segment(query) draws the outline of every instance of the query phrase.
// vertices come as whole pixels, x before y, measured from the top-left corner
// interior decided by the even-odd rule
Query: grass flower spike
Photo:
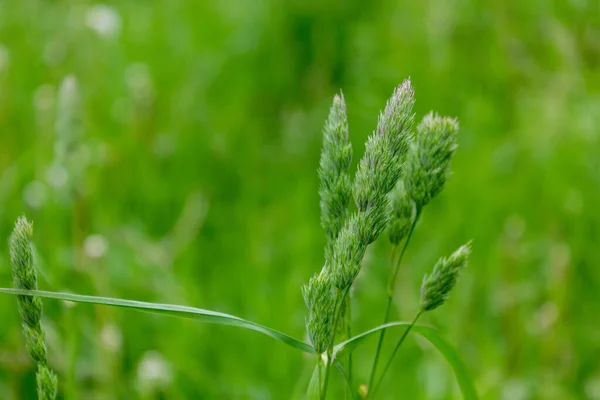
[[[310,279],[308,284],[303,286],[302,290],[304,299],[309,312],[306,322],[307,331],[317,354],[321,354],[325,352],[335,328],[332,321],[335,310],[335,288],[330,278],[325,269],[318,274],[314,276]]]
[[[454,118],[442,117],[430,112],[418,126],[416,135],[407,157],[406,164],[406,171],[405,186],[408,193],[415,203],[419,211],[437,195],[442,190],[449,175],[449,167],[450,161],[458,146],[457,143],[458,123]]]
[[[408,79],[395,89],[384,110],[380,115],[376,131],[368,138],[364,155],[359,164],[353,187],[353,194],[358,209],[343,227],[334,246],[333,259],[331,265],[335,283],[338,288],[346,288],[350,286],[360,271],[360,264],[368,245],[376,240],[387,225],[390,212],[390,205],[388,194],[398,180],[402,170],[402,166],[408,147],[414,116],[412,112],[414,101],[414,93]]]
[[[306,392],[306,400],[326,400],[332,371],[337,370],[345,383],[344,398],[373,399],[402,344],[411,332],[421,335],[438,349],[454,369],[460,387],[466,399],[476,399],[476,392],[455,350],[432,329],[417,323],[421,315],[442,305],[455,285],[470,253],[470,243],[461,247],[449,257],[439,259],[432,272],[423,278],[420,303],[412,322],[390,321],[392,315],[395,283],[405,253],[425,205],[442,190],[449,173],[449,163],[456,149],[457,121],[429,113],[414,129],[414,94],[410,80],[404,80],[393,92],[379,116],[375,131],[369,136],[354,176],[350,176],[352,156],[345,102],[342,93],[335,96],[323,129],[323,145],[318,172],[321,220],[326,237],[323,266],[302,288],[302,295],[308,310],[305,323],[310,344],[287,335],[278,330],[234,315],[192,307],[61,292],[39,291],[32,246],[32,225],[24,216],[18,219],[9,242],[14,288],[0,288],[0,292],[16,295],[27,350],[38,366],[36,375],[38,399],[55,400],[57,396],[57,376],[48,366],[44,331],[41,323],[43,298],[56,299],[126,308],[139,311],[238,327],[264,334],[295,349],[311,355],[316,362]],[[353,285],[360,272],[368,246],[380,238],[385,230],[393,247],[387,291],[381,293],[387,297],[383,324],[358,334],[353,333],[352,319]],[[78,91],[75,79],[68,76],[60,87],[58,106],[62,113],[57,123],[56,167],[64,168],[81,132],[77,105]],[[367,381],[363,380],[362,368],[353,372],[353,349],[371,335],[379,336],[372,367]],[[402,328],[403,332],[390,353],[381,373],[377,369],[387,329]],[[77,384],[73,372],[65,376],[65,396],[76,399]],[[332,397],[342,398],[339,384]],[[357,206],[352,212],[349,208],[351,199]]]
[[[47,367],[46,348],[44,340],[44,332],[41,325],[42,303],[40,299],[36,297],[18,295],[17,299],[19,312],[21,316],[27,350],[38,365],[38,369],[36,377],[39,400],[51,400],[56,398],[57,388],[57,376]],[[16,288],[28,290],[37,290],[37,274],[34,266],[31,239],[33,231],[32,224],[24,217],[20,217],[16,223],[13,233],[10,238],[10,258],[12,266],[13,283]]]
[[[386,196],[397,182],[402,171],[402,166],[408,149],[414,118],[412,110],[414,103],[414,92],[408,79],[396,88],[387,103],[384,112],[380,114],[377,129],[368,139],[364,155],[359,164],[355,179],[353,191],[356,204],[359,211],[364,212],[377,207],[381,207],[384,202],[377,201],[379,197]]]
[[[352,159],[352,147],[349,139],[346,109],[343,93],[334,97],[328,118],[323,130],[323,147],[321,155],[319,170],[320,186],[319,192],[320,196],[321,222],[327,236],[326,256],[331,252],[333,244],[342,228],[348,212],[348,206],[351,196],[351,180],[348,172]]]
[[[468,258],[471,251],[471,244],[467,243],[454,252],[450,257],[442,257],[435,265],[431,274],[425,276],[422,283],[421,290],[421,310],[426,311],[431,311],[442,305],[447,299],[450,292],[455,285],[459,277],[462,270],[466,267]]]

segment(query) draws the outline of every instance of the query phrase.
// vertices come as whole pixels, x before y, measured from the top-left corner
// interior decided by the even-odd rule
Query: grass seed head
[[[409,146],[414,118],[413,108],[414,102],[414,92],[411,86],[410,80],[406,80],[395,89],[384,110],[380,115],[376,131],[368,138],[364,155],[359,164],[355,179],[353,190],[354,199],[359,210],[364,211],[371,207],[375,199],[379,196],[385,196],[394,186],[398,180],[402,171],[402,166]]]
[[[44,364],[38,364],[38,370],[36,376],[37,388],[38,396],[39,400],[53,400],[56,398],[58,385],[57,378],[56,374],[52,371]]]
[[[431,311],[442,305],[447,299],[450,292],[455,285],[462,271],[467,266],[467,261],[471,251],[471,245],[470,242],[461,247],[448,257],[443,257],[438,260],[433,269],[432,273],[424,277],[421,288],[421,310],[426,311]]]
[[[308,316],[306,320],[306,325],[309,336],[315,350],[319,354],[324,353],[335,330],[334,323],[334,318],[336,303],[336,298],[335,287],[328,272],[328,268],[324,267],[321,272],[315,275],[310,279],[308,284],[303,286],[302,290],[304,299],[308,309]]]
[[[457,135],[459,127],[456,119],[445,117],[441,117],[433,113],[429,113],[418,126],[416,135],[407,156],[405,166],[406,171],[405,186],[407,191],[419,210],[432,200],[443,188],[450,173],[449,167],[450,161],[457,148]]]
[[[323,129],[323,145],[319,167],[320,189],[321,224],[327,235],[327,242],[326,253],[330,252],[334,242],[342,228],[348,212],[348,206],[351,196],[351,182],[348,171],[352,160],[352,147],[349,139],[345,100],[342,93],[334,97],[328,118]]]
[[[46,346],[44,340],[45,335],[41,324],[42,304],[41,300],[37,297],[18,295],[17,300],[19,312],[21,316],[26,348],[29,353],[38,365],[37,382],[38,398],[46,400],[52,400],[56,398],[57,386],[57,377],[47,366]],[[13,282],[14,288],[29,290],[37,290],[37,273],[35,269],[31,239],[33,232],[33,225],[24,217],[19,217],[9,241],[10,257],[12,268]]]

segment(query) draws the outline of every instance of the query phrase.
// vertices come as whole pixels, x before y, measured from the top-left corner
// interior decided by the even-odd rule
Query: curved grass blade
[[[362,342],[373,334],[385,329],[400,326],[408,326],[412,323],[408,322],[401,321],[397,322],[393,322],[381,325],[377,327],[364,332],[334,346],[333,353],[333,359],[335,360],[338,353],[340,353],[343,351],[351,351]]]
[[[319,400],[321,391],[321,379],[322,381],[321,373],[321,369],[318,363],[314,368],[306,393],[304,400]]]
[[[431,343],[443,356],[453,369],[458,384],[464,400],[478,400],[476,390],[464,364],[454,347],[439,335],[435,329],[424,325],[413,325],[412,331],[420,335]],[[411,322],[394,322],[385,324],[364,332],[335,346],[333,354],[334,360],[338,353],[345,351],[351,351],[362,342],[373,334],[385,329],[394,327],[409,326]]]
[[[312,346],[276,330],[267,327],[235,316],[214,311],[185,306],[137,301],[103,297],[74,294],[70,293],[33,290],[25,290],[10,288],[0,288],[0,293],[4,293],[16,295],[34,296],[38,297],[63,300],[81,303],[87,303],[126,308],[144,312],[196,320],[204,322],[225,325],[235,326],[260,332],[292,347],[307,353],[314,353]]]
[[[414,332],[419,334],[430,342],[444,357],[451,366],[454,371],[457,381],[464,399],[469,400],[477,400],[477,392],[466,368],[455,348],[447,341],[437,333],[435,329],[425,326],[416,325],[412,328]]]

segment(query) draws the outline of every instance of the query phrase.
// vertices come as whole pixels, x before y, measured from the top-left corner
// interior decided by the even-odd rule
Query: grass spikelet
[[[435,265],[431,274],[425,275],[421,288],[421,310],[426,311],[431,311],[442,305],[447,299],[450,292],[455,285],[463,269],[466,267],[468,258],[471,252],[471,246],[470,242],[457,249],[450,257],[442,257]]]
[[[46,349],[44,338],[44,331],[41,324],[42,304],[40,298],[20,295],[17,298],[18,307],[21,317],[26,346],[27,350],[38,366],[36,378],[39,399],[52,400],[56,398],[57,390],[57,377],[47,366]],[[33,232],[32,224],[24,217],[20,217],[17,221],[13,232],[9,240],[10,254],[14,287],[20,289],[37,290],[37,274],[34,266],[33,253],[31,239]]]
[[[449,169],[450,161],[457,148],[457,135],[459,127],[458,123],[454,118],[442,117],[430,112],[417,127],[417,132],[406,159],[406,170],[405,187],[409,195],[414,201],[419,211],[442,190],[450,174]]]
[[[320,189],[321,224],[326,233],[327,239],[326,254],[330,253],[334,242],[342,228],[348,212],[348,207],[351,197],[351,181],[348,173],[352,159],[352,148],[349,138],[345,102],[342,92],[338,95],[335,95],[331,109],[323,130],[323,145],[319,167]]]

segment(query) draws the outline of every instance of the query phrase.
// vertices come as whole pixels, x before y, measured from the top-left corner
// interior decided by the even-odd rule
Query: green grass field
[[[300,288],[323,265],[325,236],[319,222],[318,167],[322,139],[321,132],[334,93],[344,90],[354,151],[353,169],[392,89],[410,75],[416,94],[415,110],[419,120],[431,109],[460,119],[459,148],[452,162],[453,178],[423,214],[401,268],[393,320],[410,320],[418,306],[420,281],[438,259],[473,238],[471,261],[447,306],[423,317],[460,351],[482,399],[521,400],[600,399],[600,211],[600,3],[592,0],[532,1],[336,1],[220,0],[121,1],[98,5],[86,1],[0,0],[0,243],[0,288],[12,285],[7,242],[16,217],[25,213],[33,222],[41,289],[195,306],[235,314],[305,339],[305,307]],[[43,300],[50,364],[59,374],[59,399],[289,399],[304,392],[313,366],[312,360],[265,336],[243,330],[104,307]],[[384,399],[460,399],[451,369],[432,346],[412,335],[403,347],[377,398]],[[35,367],[25,350],[15,298],[0,295],[0,399],[35,399]],[[390,244],[381,239],[370,247],[354,290],[354,328],[358,333],[378,325],[383,317]],[[69,75],[75,78],[82,94],[75,102],[82,114],[72,138],[64,141],[57,97],[61,82]],[[354,352],[355,376],[367,381],[376,339]],[[342,380],[333,374],[331,398],[341,397]]]

